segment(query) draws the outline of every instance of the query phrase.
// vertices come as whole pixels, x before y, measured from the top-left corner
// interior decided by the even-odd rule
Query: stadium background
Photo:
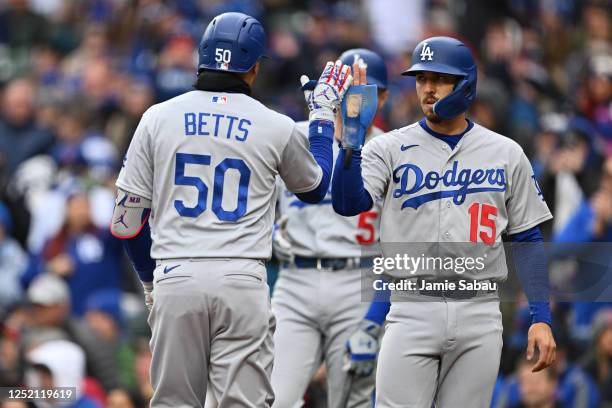
[[[355,1],[225,0],[0,0],[0,307],[0,386],[22,384],[30,362],[47,364],[56,383],[82,382],[78,356],[84,351],[86,370],[81,389],[86,398],[108,407],[142,407],[152,391],[148,382],[148,329],[139,285],[117,242],[106,231],[113,205],[115,176],[141,114],[151,105],[190,90],[195,78],[195,48],[206,25],[213,15],[227,11],[241,11],[260,18],[267,30],[270,59],[265,61],[253,93],[259,100],[299,121],[305,119],[303,98],[298,89],[300,74],[317,75],[324,63],[350,47],[368,47],[385,56],[390,76],[390,100],[375,123],[386,130],[404,126],[421,118],[412,79],[398,76],[409,64],[409,54],[419,39],[436,34],[456,36],[469,44],[479,63],[478,99],[469,112],[473,120],[519,142],[527,152],[555,220],[544,227],[546,240],[554,243],[600,243],[577,255],[570,244],[564,251],[565,259],[552,263],[551,276],[555,286],[571,285],[596,271],[596,278],[609,277],[612,231],[612,57],[610,1],[575,0],[369,0]],[[554,397],[561,407],[597,407],[612,403],[612,302],[554,302],[555,333],[559,350],[556,368],[539,377],[527,375],[515,366],[525,346],[529,311],[519,295],[514,303],[504,304],[504,351],[494,406],[528,406],[533,399]],[[324,407],[324,371],[320,372],[307,393],[307,407]],[[79,344],[75,352],[60,339]],[[274,261],[270,262],[270,278],[274,281]],[[588,262],[597,257],[596,268]]]

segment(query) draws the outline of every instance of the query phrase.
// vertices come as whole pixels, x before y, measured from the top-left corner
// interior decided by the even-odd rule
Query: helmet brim
[[[401,75],[408,76],[416,76],[420,72],[426,71],[459,76],[464,77],[468,76],[466,72],[449,65],[439,63],[431,62],[426,63],[418,63],[413,65],[407,70],[401,73]]]

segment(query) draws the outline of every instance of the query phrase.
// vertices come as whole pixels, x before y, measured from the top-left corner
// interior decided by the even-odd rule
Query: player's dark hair
[[[193,87],[198,90],[216,92],[241,93],[251,96],[251,87],[237,74],[228,72],[208,70],[201,70]]]

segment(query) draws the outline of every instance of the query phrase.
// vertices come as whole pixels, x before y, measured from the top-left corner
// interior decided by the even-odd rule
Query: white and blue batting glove
[[[293,263],[295,258],[295,254],[293,253],[292,246],[289,240],[286,235],[286,226],[288,221],[288,217],[284,214],[274,226],[272,240],[272,247],[274,256],[281,262]]]
[[[374,371],[379,345],[378,339],[381,331],[381,325],[371,321],[363,319],[358,329],[349,339],[346,344],[346,352],[345,356],[346,364],[345,369],[350,373],[359,377],[366,377],[371,375]]]
[[[335,118],[335,113],[341,102],[353,79],[350,67],[338,60],[334,63],[328,61],[322,73],[313,90],[308,84],[312,83],[307,76],[303,75],[300,79],[305,95],[306,101],[310,110],[309,121],[324,120],[334,122]]]

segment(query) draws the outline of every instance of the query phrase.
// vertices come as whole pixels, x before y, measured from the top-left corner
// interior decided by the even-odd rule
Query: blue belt
[[[373,265],[373,257],[363,258],[358,257],[340,258],[316,258],[296,256],[293,263],[294,264],[284,263],[283,266],[288,267],[292,266],[303,269],[307,269],[330,270],[335,271],[347,269],[364,268],[371,268]]]

